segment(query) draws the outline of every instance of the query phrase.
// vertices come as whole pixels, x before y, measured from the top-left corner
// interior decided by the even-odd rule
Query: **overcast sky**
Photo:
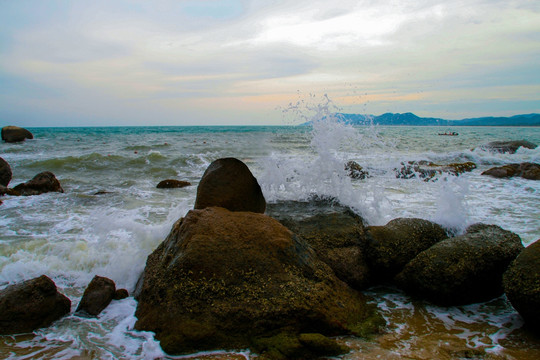
[[[120,125],[156,125],[283,124],[281,110],[313,94],[317,100],[326,94],[343,112],[356,113],[413,112],[418,115],[454,119],[492,115],[509,115],[540,112],[540,0],[485,0],[345,1],[291,0],[277,1],[247,0],[113,0],[0,0],[0,125],[39,126]]]

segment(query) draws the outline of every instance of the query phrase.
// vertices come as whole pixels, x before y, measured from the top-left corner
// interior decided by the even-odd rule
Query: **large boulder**
[[[475,224],[469,227],[464,235],[446,239],[434,245],[421,253],[405,266],[403,270],[395,278],[396,284],[409,293],[443,306],[467,304],[486,301],[503,294],[502,277],[508,266],[524,248],[518,235],[494,225]]]
[[[2,158],[0,156],[0,185],[7,187],[12,178],[12,173],[10,165]]]
[[[6,142],[21,142],[27,139],[33,139],[33,134],[28,130],[20,127],[14,126],[6,126],[2,128],[1,133],[2,140]]]
[[[116,286],[113,280],[105,277],[101,277],[96,275],[91,281],[85,290],[82,298],[76,310],[77,313],[89,316],[97,316],[106,308],[115,297],[116,293]]]
[[[518,147],[523,147],[529,149],[534,149],[538,146],[531,142],[524,140],[516,140],[512,141],[494,141],[480,147],[481,149],[493,152],[508,153],[512,154],[516,152],[520,148]]]
[[[504,275],[503,280],[504,289],[507,297],[513,306],[523,317],[527,325],[540,332],[540,239],[534,243],[525,248],[511,264]]]
[[[44,275],[21,283],[9,286],[3,290],[0,290],[0,335],[25,333],[34,331],[39,328],[46,327],[70,312],[71,302],[67,297],[59,293],[54,282]]]
[[[13,188],[19,194],[24,196],[37,195],[49,192],[58,192],[63,193],[64,191],[60,184],[58,180],[52,172],[43,172],[38,174],[28,182],[24,183],[18,185]]]
[[[445,231],[441,226],[430,221],[416,218],[397,218],[389,222],[383,226],[371,226],[366,229],[367,239],[367,244],[366,251],[368,263],[371,269],[374,281],[382,282],[391,280],[398,273],[414,258],[421,252],[427,249],[448,237]]]
[[[247,212],[232,212],[222,208],[211,207],[201,210],[192,210],[174,225],[170,234],[148,258],[145,269],[137,287],[136,329],[155,332],[156,338],[167,353],[178,354],[211,349],[251,347],[259,352],[272,352],[271,358],[289,358],[300,357],[303,342],[299,340],[302,333],[319,333],[323,335],[362,334],[373,325],[373,310],[367,306],[364,298],[337,278],[329,267],[319,260],[312,249],[276,220],[262,214]],[[294,350],[276,350],[275,347],[287,343],[295,343]]]
[[[256,178],[252,174],[248,167],[241,161],[235,158],[222,158],[211,163],[204,173],[198,186],[195,204],[195,209],[202,209],[213,206],[222,207],[232,211],[247,211],[261,213],[265,213],[266,202]]]
[[[540,164],[532,163],[526,163],[517,164],[519,163],[508,164],[498,167],[491,168],[485,171],[480,175],[488,175],[497,178],[501,178],[520,177],[531,180],[540,180]]]
[[[365,240],[364,227],[362,219],[348,208],[336,207],[333,212],[321,213],[306,217],[291,217],[286,214],[278,214],[274,216],[284,225],[308,243],[315,251],[319,258],[329,266],[340,279],[355,289],[362,289],[370,285],[370,272],[365,259]]]

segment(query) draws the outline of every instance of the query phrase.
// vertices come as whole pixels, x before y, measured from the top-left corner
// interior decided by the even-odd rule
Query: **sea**
[[[96,274],[114,280],[117,287],[133,291],[148,256],[165,238],[175,222],[193,208],[199,179],[211,162],[222,157],[235,157],[245,162],[257,179],[268,204],[289,200],[306,201],[315,198],[331,198],[351,208],[370,225],[383,225],[397,217],[416,217],[430,220],[442,225],[454,234],[461,234],[468,225],[479,222],[498,225],[519,235],[525,247],[540,238],[540,182],[521,178],[499,179],[481,175],[486,169],[510,163],[540,162],[540,149],[520,149],[514,154],[493,153],[481,147],[491,141],[524,139],[540,145],[540,127],[432,127],[347,125],[326,116],[308,126],[85,127],[29,128],[35,138],[21,143],[0,143],[0,155],[11,165],[13,176],[10,187],[28,180],[40,172],[52,171],[66,192],[24,197],[3,196],[0,208],[0,288],[45,274],[54,280],[59,290],[72,300],[72,313],[48,327],[26,335],[0,336],[0,359],[255,359],[258,355],[247,349],[225,349],[182,356],[170,356],[164,353],[152,333],[134,330],[137,301],[132,297],[114,302],[96,318],[83,318],[73,314],[87,285]],[[540,338],[523,329],[523,321],[504,296],[483,303],[454,307],[440,307],[412,298],[392,287],[375,287],[365,292],[387,320],[387,327],[379,334],[367,339],[345,336],[337,339],[353,349],[338,359],[540,359]],[[422,160],[443,164],[473,161],[478,168],[458,176],[442,174],[429,181],[421,178],[396,178],[396,171],[409,161]],[[351,179],[343,167],[347,161],[356,161],[371,175],[365,179]],[[178,189],[159,189],[155,186],[164,178],[191,182],[191,186]],[[459,136],[439,136],[446,131],[456,131]]]

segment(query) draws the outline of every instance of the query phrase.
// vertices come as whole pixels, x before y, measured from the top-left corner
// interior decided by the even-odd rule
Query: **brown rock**
[[[43,274],[41,277],[36,278],[17,284],[9,286],[3,290],[0,290],[0,335],[27,333],[39,328],[46,327],[70,312],[71,301],[65,296],[59,293],[54,282]]]
[[[396,168],[396,177],[399,178],[409,179],[418,177],[427,180],[433,179],[437,175],[445,173],[457,176],[463,173],[472,171],[477,167],[475,163],[471,162],[459,163],[453,163],[445,165],[438,164],[428,161],[423,160],[421,161],[410,161],[407,163],[402,163],[402,167],[398,170]]]
[[[503,178],[520,177],[531,180],[540,180],[540,164],[532,163],[522,163],[521,164],[515,163],[492,168],[483,172],[481,175],[488,175],[497,178]]]
[[[168,179],[162,181],[158,183],[157,188],[181,188],[186,187],[191,185],[192,184],[186,181],[182,181],[173,179]]]
[[[117,289],[114,296],[114,300],[121,300],[126,298],[129,297],[129,294],[127,290],[125,289]]]
[[[261,339],[273,339],[278,342],[295,339],[306,330],[324,335],[359,334],[364,330],[369,316],[373,313],[362,296],[337,279],[329,267],[317,258],[312,249],[277,221],[265,215],[249,212],[232,212],[222,208],[210,207],[203,210],[193,210],[175,224],[169,236],[149,257],[139,287],[136,330],[154,331],[162,347],[167,353],[178,354],[211,349],[252,347],[268,351],[275,346],[267,344],[261,347]],[[295,351],[291,355],[300,353]]]
[[[59,182],[53,173],[49,172],[43,172],[38,174],[32,179],[28,182],[17,185],[12,189],[24,196],[37,195],[44,193],[51,192],[58,192],[63,193],[64,191]]]
[[[76,312],[86,314],[92,316],[97,316],[106,308],[115,297],[116,291],[115,283],[110,279],[96,275],[88,285],[78,306]]]
[[[486,301],[499,296],[503,293],[502,280],[503,274],[511,263],[524,248],[518,235],[494,225],[477,224],[468,228],[466,234],[441,241],[419,254],[405,266],[403,270],[396,276],[395,280],[398,285],[411,294],[444,306],[467,304]]]
[[[4,159],[0,157],[0,185],[7,187],[12,178],[12,173],[11,169],[9,165]]]
[[[370,271],[365,258],[365,238],[363,222],[361,218],[349,209],[342,209],[336,208],[334,212],[318,214],[304,218],[298,218],[280,217],[279,221],[309,244],[315,251],[319,258],[331,268],[339,279],[356,289],[362,289],[370,285]]]
[[[504,275],[503,279],[504,289],[508,299],[516,310],[520,313],[527,325],[536,331],[540,331],[540,239],[535,242],[524,249],[512,263]]]
[[[366,229],[367,236],[366,257],[373,274],[374,281],[381,282],[390,280],[403,269],[405,265],[413,259],[420,253],[448,237],[444,229],[439,225],[427,220],[412,218],[397,218],[389,222],[383,226],[371,226]]]
[[[223,158],[215,161],[207,168],[201,180],[197,189],[197,195],[195,203],[195,209],[202,209],[213,206],[222,207],[232,211],[248,211],[260,213],[264,213],[266,207],[266,203],[260,187],[256,179],[252,174],[248,167],[240,160],[233,158]]]
[[[2,140],[6,142],[21,142],[27,139],[33,139],[33,134],[26,129],[15,126],[6,126],[2,128],[1,133]]]
[[[350,177],[354,179],[364,179],[368,177],[369,177],[369,173],[362,168],[357,162],[353,161],[346,162],[345,169]]]

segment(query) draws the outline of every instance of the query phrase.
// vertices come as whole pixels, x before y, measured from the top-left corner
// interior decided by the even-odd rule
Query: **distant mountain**
[[[367,125],[371,124],[384,125],[401,125],[424,126],[540,126],[540,114],[533,114],[517,115],[510,117],[489,117],[471,118],[459,120],[448,120],[437,118],[427,118],[419,117],[411,112],[406,113],[387,113],[377,116],[373,115],[351,114],[340,113],[336,114],[340,120],[347,124],[356,125]]]

